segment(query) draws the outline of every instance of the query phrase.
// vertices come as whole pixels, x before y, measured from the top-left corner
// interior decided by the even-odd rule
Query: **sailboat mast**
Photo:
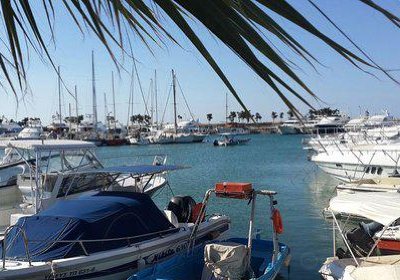
[[[225,122],[227,125],[228,119],[228,94],[226,91],[225,106],[225,112],[226,110],[225,115]]]
[[[157,92],[157,73],[155,69],[154,79],[155,99],[155,108],[156,124],[158,130],[158,109]]]
[[[76,118],[77,118],[76,121],[78,122],[79,115],[78,110],[78,102],[77,91],[77,87],[75,84],[75,104]]]
[[[173,69],[172,71],[173,87],[173,97],[174,113],[174,128],[176,134],[177,132],[177,113],[176,92],[176,79],[175,74]]]
[[[106,97],[106,93],[104,91],[104,104],[105,120],[105,124],[106,124],[108,129],[109,129],[108,124],[108,117],[107,119],[108,114],[107,101]]]
[[[114,122],[114,128],[116,131],[116,108],[115,97],[114,82],[114,75],[112,70],[112,86],[113,102],[113,106]]]
[[[94,55],[94,51],[92,51],[92,93],[93,111],[93,127],[96,132],[97,132],[97,120],[98,122],[97,115],[97,106],[96,93],[95,74]]]
[[[150,117],[151,123],[151,127],[153,127],[154,123],[154,90],[153,85],[154,87],[153,80],[154,79],[150,79],[150,97],[151,113]]]
[[[60,74],[61,76],[60,71],[60,66],[58,66],[58,94],[59,116],[59,121],[60,127],[61,129],[62,121],[61,104],[61,81]]]

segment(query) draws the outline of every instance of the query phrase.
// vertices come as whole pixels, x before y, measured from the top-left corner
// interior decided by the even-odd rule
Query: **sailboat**
[[[114,75],[112,71],[112,85],[113,107],[113,114],[111,117],[107,112],[107,110],[105,111],[106,115],[106,124],[107,128],[106,135],[104,141],[105,145],[110,146],[118,146],[126,144],[126,137],[127,131],[125,127],[116,119],[116,109],[115,96],[114,79]]]
[[[156,135],[150,138],[150,142],[154,144],[166,144],[187,143],[202,142],[207,135],[200,133],[198,126],[198,122],[194,121],[194,120],[183,122],[178,123],[177,106],[176,97],[177,99],[176,86],[176,75],[173,69],[172,71],[172,78],[173,100],[173,105],[174,121],[173,125],[167,125],[161,130],[157,131]]]
[[[102,123],[98,122],[97,107],[97,97],[96,93],[95,74],[94,56],[94,52],[92,50],[92,97],[93,109],[92,114],[87,114],[88,119],[82,122],[78,126],[77,132],[78,136],[77,139],[92,142],[99,146],[103,144],[101,135],[105,130],[105,129]]]

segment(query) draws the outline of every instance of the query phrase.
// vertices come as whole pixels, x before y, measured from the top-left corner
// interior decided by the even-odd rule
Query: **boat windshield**
[[[43,173],[54,173],[90,169],[95,169],[102,168],[101,164],[91,151],[84,150],[60,151],[45,152],[40,154],[40,171]],[[0,187],[15,185],[17,181],[17,175],[30,173],[30,168],[35,167],[36,161],[34,151],[28,150],[5,150],[5,154],[0,164]]]
[[[64,177],[57,195],[57,197],[63,197],[67,195],[71,195],[85,192],[93,190],[104,190],[113,185],[117,185],[119,184],[115,181],[116,177],[108,174],[100,173],[84,173],[80,174],[71,174]],[[48,191],[53,191],[51,190],[45,190]]]

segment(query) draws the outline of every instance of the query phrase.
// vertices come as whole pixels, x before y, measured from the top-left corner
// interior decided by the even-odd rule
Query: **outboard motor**
[[[357,257],[366,257],[374,245],[375,242],[373,238],[376,232],[380,231],[383,227],[381,224],[374,222],[368,224],[364,223],[360,223],[358,227],[353,229],[346,233],[346,237],[353,252]],[[339,258],[343,258],[351,256],[349,252],[345,252],[343,249],[339,248],[337,254]],[[371,255],[373,256],[377,255],[377,249],[375,248]]]
[[[179,223],[185,223],[189,222],[192,216],[193,210],[196,205],[195,201],[192,197],[188,196],[174,196],[170,201],[166,209],[174,213],[177,218]]]

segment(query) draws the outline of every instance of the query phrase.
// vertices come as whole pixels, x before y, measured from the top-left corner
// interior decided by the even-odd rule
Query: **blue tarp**
[[[157,207],[148,195],[139,193],[117,192],[101,192],[92,196],[83,196],[74,200],[59,201],[53,206],[34,216],[20,218],[17,224],[25,230],[29,244],[29,249],[32,261],[46,261],[77,256],[86,254],[80,243],[58,242],[50,242],[55,240],[59,241],[78,240],[94,240],[138,236],[169,230],[173,231],[174,227]],[[20,231],[15,227],[7,237],[7,259],[13,259],[26,260],[23,239]],[[127,240],[105,242],[107,241],[83,242],[84,247],[88,254],[123,247],[130,245]],[[130,244],[153,238],[158,235],[156,234],[130,240]]]

